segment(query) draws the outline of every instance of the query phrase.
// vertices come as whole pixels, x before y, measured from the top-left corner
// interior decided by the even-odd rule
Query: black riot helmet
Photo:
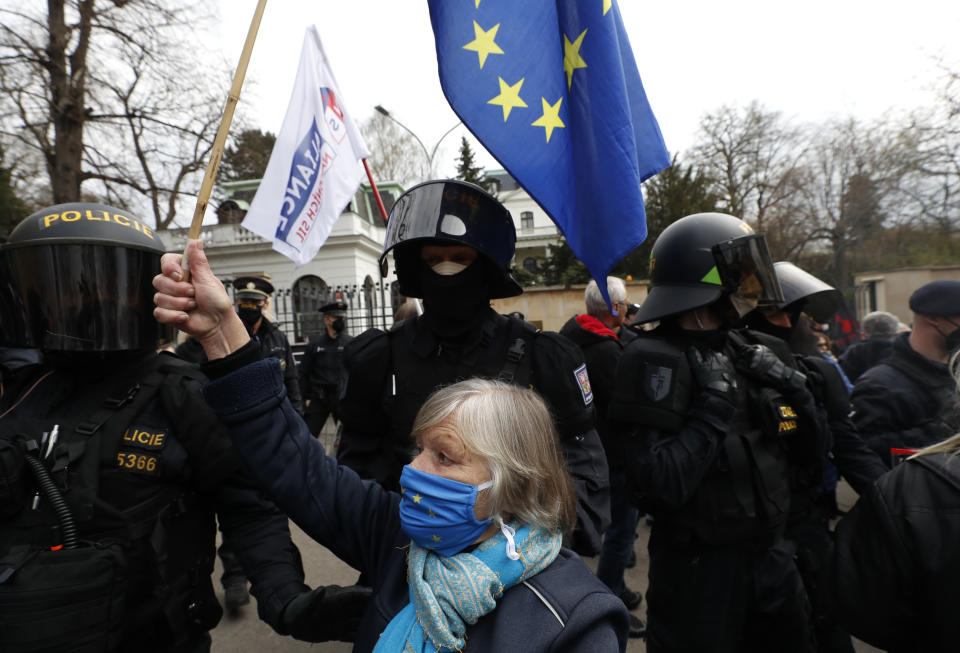
[[[781,261],[774,264],[777,277],[782,290],[783,299],[776,307],[787,312],[806,313],[819,323],[830,322],[843,301],[840,291],[798,267],[791,262]]]
[[[725,295],[739,312],[747,313],[737,303],[766,305],[783,301],[764,236],[755,233],[747,223],[733,216],[719,213],[700,213],[684,217],[669,225],[655,241],[650,257],[650,292],[637,312],[634,323],[645,323],[711,304]]]
[[[79,202],[52,206],[27,217],[12,231],[6,244],[0,247],[0,345],[68,352],[114,352],[153,348],[166,330],[153,319],[152,279],[159,272],[164,246],[151,227],[125,210],[96,203]]]
[[[438,180],[425,182],[410,189],[399,198],[391,210],[384,247],[380,257],[381,273],[385,278],[387,271],[386,255],[393,250],[400,292],[408,297],[422,297],[417,270],[420,248],[430,240],[438,244],[466,245],[477,250],[487,269],[489,299],[521,295],[522,289],[509,273],[509,264],[515,250],[516,232],[509,211],[491,195],[477,185],[458,180]]]

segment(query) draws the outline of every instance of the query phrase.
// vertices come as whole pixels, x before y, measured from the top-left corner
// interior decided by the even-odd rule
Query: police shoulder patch
[[[585,363],[574,369],[573,373],[578,384],[585,405],[589,405],[593,400],[593,394],[586,365]]]
[[[644,370],[642,380],[642,389],[647,398],[657,403],[667,397],[670,393],[674,374],[674,368],[654,362],[648,362],[644,364]]]

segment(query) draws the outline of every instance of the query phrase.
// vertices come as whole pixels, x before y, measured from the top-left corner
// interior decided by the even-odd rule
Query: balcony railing
[[[269,242],[238,224],[217,224],[204,226],[200,236],[206,247],[223,247],[264,244]],[[334,225],[329,237],[363,235],[380,243],[383,239],[383,227],[372,225],[355,213],[345,211]],[[174,251],[183,249],[186,243],[188,229],[180,228],[157,232],[168,250]]]

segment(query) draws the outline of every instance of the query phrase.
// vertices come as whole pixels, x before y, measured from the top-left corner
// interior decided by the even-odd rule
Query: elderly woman
[[[878,479],[837,526],[834,566],[822,595],[839,622],[851,633],[868,643],[893,653],[937,653],[956,652],[960,646],[960,619],[956,616],[960,602],[960,433],[911,456]],[[949,368],[960,383],[960,353],[955,353]]]
[[[542,400],[532,391],[492,381],[467,380],[438,391],[422,407],[412,428],[419,452],[401,474],[401,494],[390,493],[328,457],[286,399],[279,365],[272,359],[260,360],[222,287],[211,272],[198,242],[187,248],[193,281],[184,283],[179,255],[166,254],[154,283],[157,290],[155,316],[163,323],[174,324],[199,340],[210,361],[204,369],[213,380],[205,389],[206,398],[228,427],[242,457],[279,504],[304,531],[370,579],[374,592],[361,621],[355,651],[625,651],[628,617],[622,602],[605,588],[574,553],[560,547],[563,534],[575,521],[575,495],[560,453],[551,417]]]

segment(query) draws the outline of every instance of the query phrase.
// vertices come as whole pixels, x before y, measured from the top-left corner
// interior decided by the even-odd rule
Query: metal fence
[[[325,330],[319,309],[332,302],[341,301],[347,305],[346,326],[345,333],[355,336],[370,328],[388,329],[392,326],[395,307],[399,305],[401,299],[394,284],[381,281],[360,285],[286,288],[278,290],[273,297],[272,303],[276,318],[276,323],[287,336],[292,345],[305,345],[309,340],[322,334]]]

